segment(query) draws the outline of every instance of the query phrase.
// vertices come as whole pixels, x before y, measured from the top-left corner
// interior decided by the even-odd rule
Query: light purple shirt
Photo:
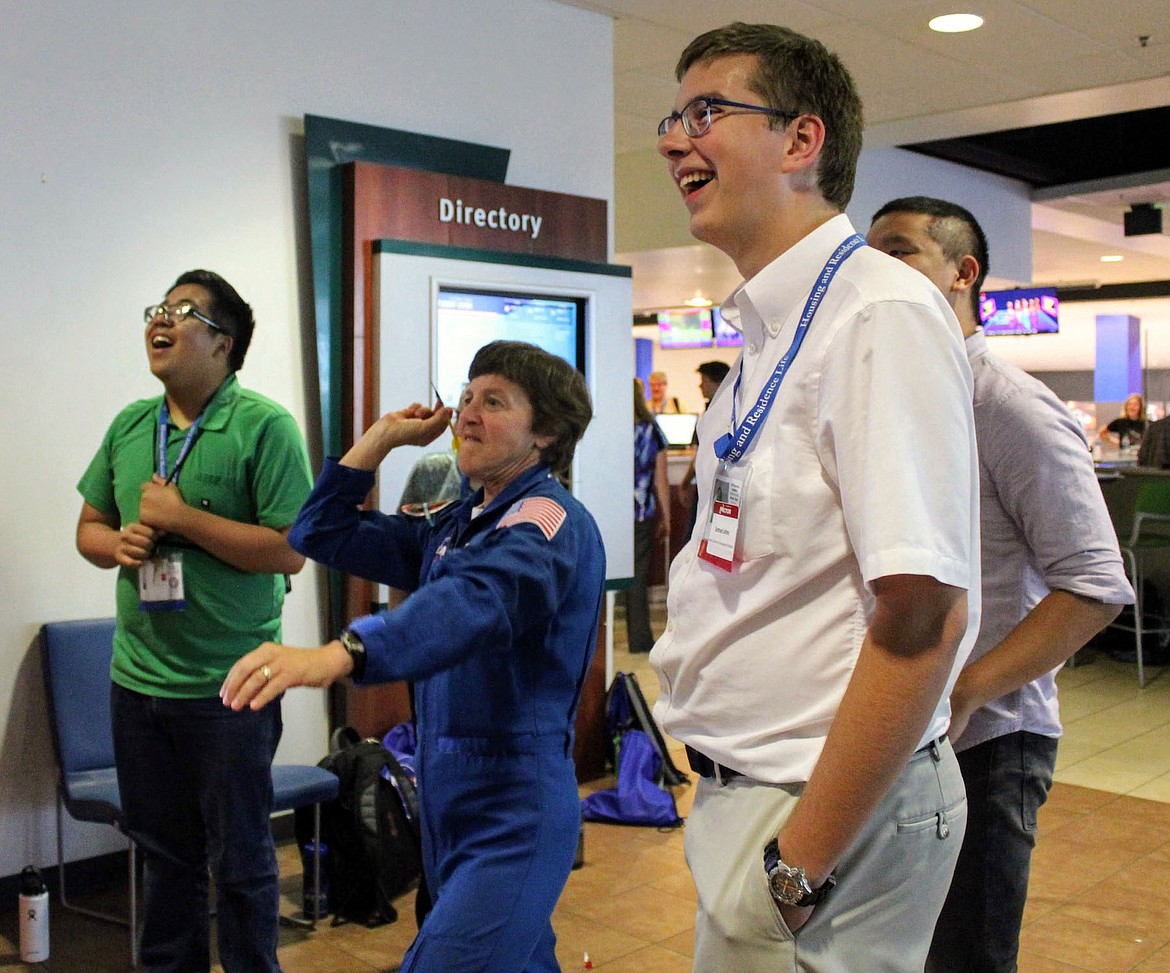
[[[979,462],[983,616],[971,662],[993,649],[1051,590],[1061,590],[1109,604],[1131,603],[1134,595],[1125,574],[1116,537],[1096,476],[1085,435],[1074,417],[1044,384],[989,352],[982,330],[965,339],[974,381],[974,412]],[[1059,668],[975,711],[956,747],[957,751],[1021,730],[1051,737],[1061,736],[1055,675]]]

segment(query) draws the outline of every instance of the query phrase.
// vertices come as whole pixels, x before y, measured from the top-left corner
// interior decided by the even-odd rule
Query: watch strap
[[[361,680],[365,672],[367,660],[367,654],[364,644],[359,636],[350,629],[346,629],[340,634],[339,639],[351,659],[353,667],[349,677],[354,680]]]

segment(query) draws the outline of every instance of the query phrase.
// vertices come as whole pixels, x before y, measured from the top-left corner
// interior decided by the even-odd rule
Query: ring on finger
[[[270,681],[272,674],[270,666],[266,665],[260,670],[266,684]]]

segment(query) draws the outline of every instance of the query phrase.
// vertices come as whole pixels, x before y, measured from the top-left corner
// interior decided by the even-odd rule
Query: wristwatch
[[[801,907],[812,907],[822,902],[836,885],[835,879],[831,874],[820,887],[815,890],[809,885],[803,867],[787,865],[780,857],[777,839],[773,838],[764,848],[763,857],[765,871],[767,875],[770,891],[775,901],[779,904]]]
[[[340,634],[339,639],[352,660],[353,666],[350,677],[355,680],[360,680],[363,676],[366,668],[367,658],[366,648],[358,635],[350,629],[346,629]]]

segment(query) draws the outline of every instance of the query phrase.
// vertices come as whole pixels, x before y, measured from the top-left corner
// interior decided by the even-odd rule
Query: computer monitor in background
[[[699,415],[692,413],[662,413],[655,416],[655,420],[666,439],[670,449],[681,449],[690,447],[693,443],[694,435]]]
[[[735,347],[742,346],[744,342],[743,333],[727,324],[718,308],[712,308],[714,341],[716,347]]]
[[[434,383],[445,403],[453,406],[457,404],[467,379],[469,365],[476,352],[487,343],[500,339],[528,342],[562,358],[584,373],[586,298],[564,294],[540,294],[513,289],[477,288],[440,283],[435,292],[433,315],[434,327]]]
[[[659,336],[659,345],[663,349],[704,348],[713,345],[712,317],[710,308],[665,309],[657,313]]]
[[[1054,287],[1038,288],[1025,288],[984,292],[980,294],[979,307],[982,326],[987,336],[1004,335],[1021,335],[1059,333],[1059,301]]]

